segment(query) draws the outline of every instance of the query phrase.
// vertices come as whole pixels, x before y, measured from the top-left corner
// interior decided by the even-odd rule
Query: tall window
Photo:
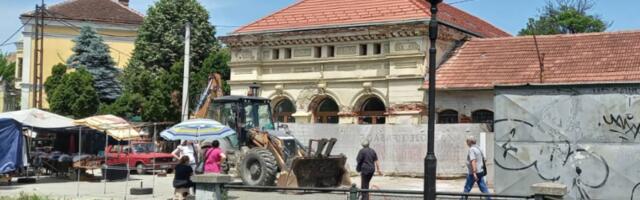
[[[21,81],[22,77],[23,63],[23,58],[18,58],[17,62],[16,66],[17,64],[17,75],[16,80]]]
[[[339,122],[338,111],[339,113],[339,107],[336,102],[332,99],[328,97],[322,99],[318,105],[314,113],[315,123],[330,123],[335,124]]]
[[[290,123],[295,122],[295,118],[292,117],[292,114],[296,112],[294,104],[288,99],[283,99],[276,104],[274,108],[274,117],[276,122],[286,123]]]
[[[458,123],[459,121],[459,119],[458,112],[454,110],[445,110],[438,113],[438,118],[437,123],[445,124],[452,123]]]
[[[377,97],[372,97],[365,100],[358,114],[358,124],[385,124],[386,122],[385,111],[386,113],[386,108],[383,102]]]
[[[493,123],[494,112],[487,110],[478,110],[473,112],[472,113],[472,122],[475,123]]]

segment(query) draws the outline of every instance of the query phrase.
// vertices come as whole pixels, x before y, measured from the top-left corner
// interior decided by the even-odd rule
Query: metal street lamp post
[[[427,154],[425,158],[424,169],[424,183],[423,196],[425,200],[436,200],[436,172],[437,160],[434,151],[434,139],[435,117],[435,102],[436,68],[436,42],[438,34],[438,30],[437,11],[438,13],[437,5],[443,1],[441,0],[426,0],[431,6],[431,18],[429,22],[429,37],[430,41],[429,56],[429,67],[428,74],[429,78],[428,99],[428,135]]]

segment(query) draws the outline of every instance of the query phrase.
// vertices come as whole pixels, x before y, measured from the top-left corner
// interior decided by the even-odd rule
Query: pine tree
[[[114,66],[115,64],[110,55],[109,48],[103,41],[102,37],[98,35],[93,29],[87,26],[81,28],[80,34],[75,40],[74,38],[75,45],[72,50],[75,53],[68,59],[67,63],[70,67],[78,69],[81,68],[85,68],[93,77],[93,85],[97,91],[101,101],[104,102],[112,102],[121,95],[122,90],[118,81],[117,78],[121,72]]]

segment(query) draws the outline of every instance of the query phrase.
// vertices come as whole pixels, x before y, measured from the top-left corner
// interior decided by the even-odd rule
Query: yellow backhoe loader
[[[303,144],[287,131],[282,130],[274,125],[270,100],[252,95],[255,91],[246,96],[222,96],[220,74],[215,74],[210,77],[209,83],[198,104],[194,118],[208,118],[216,120],[234,129],[237,133],[220,141],[228,156],[227,162],[230,172],[240,177],[246,185],[257,186],[264,186],[277,185],[283,187],[337,187],[350,185],[349,171],[345,167],[347,158],[343,155],[330,155],[337,140],[335,138],[310,140],[307,146]]]

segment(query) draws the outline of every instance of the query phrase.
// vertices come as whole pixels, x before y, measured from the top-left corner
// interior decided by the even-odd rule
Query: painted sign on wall
[[[495,188],[497,193],[526,195],[531,194],[530,187],[534,183],[555,181],[567,185],[569,193],[565,198],[570,199],[640,199],[640,137],[640,84],[624,84],[617,85],[544,86],[508,87],[497,87],[495,101],[495,170],[496,175]]]

